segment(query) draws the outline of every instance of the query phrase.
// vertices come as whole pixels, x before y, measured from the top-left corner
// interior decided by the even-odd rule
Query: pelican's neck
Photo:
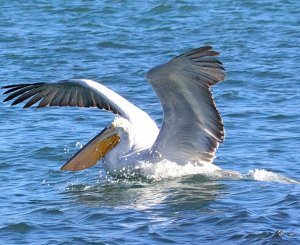
[[[129,122],[128,120],[121,117],[116,117],[112,124],[116,129],[116,131],[120,138],[120,142],[103,158],[103,166],[106,171],[112,174],[119,174],[120,172],[129,171],[133,170],[135,166],[139,159],[138,157],[140,152],[147,149],[151,148],[155,141],[159,132],[158,128],[154,121],[146,114],[149,118],[146,120],[136,120],[133,122]]]

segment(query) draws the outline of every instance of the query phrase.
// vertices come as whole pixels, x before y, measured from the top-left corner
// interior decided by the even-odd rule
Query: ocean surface
[[[64,108],[22,109],[21,105],[11,107],[9,103],[3,103],[4,96],[0,96],[0,244],[300,244],[300,180],[300,2],[287,0],[245,1],[133,1],[94,1],[84,0],[62,1],[57,0],[47,1],[14,1],[2,0],[0,6],[0,86],[18,83],[45,82],[71,78],[88,78],[98,81],[114,90],[147,112],[161,125],[162,111],[157,97],[144,77],[148,69],[192,48],[209,45],[219,52],[227,72],[227,79],[213,88],[213,94],[224,121],[226,133],[225,141],[218,150],[215,164],[223,169],[237,171],[244,177],[239,179],[205,175],[191,169],[165,165],[153,179],[114,179],[106,174],[100,163],[92,168],[76,173],[59,171],[59,167],[113,119],[113,115],[96,109]]]

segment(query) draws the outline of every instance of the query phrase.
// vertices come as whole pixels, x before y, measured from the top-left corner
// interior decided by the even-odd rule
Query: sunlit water
[[[0,8],[0,85],[58,80],[73,77],[94,79],[113,89],[146,111],[160,124],[162,120],[162,112],[157,98],[144,76],[148,69],[192,48],[205,45],[211,45],[222,54],[221,58],[227,70],[227,80],[213,88],[214,97],[225,123],[226,139],[217,152],[215,164],[226,171],[209,174],[192,165],[182,167],[170,162],[163,162],[154,167],[144,164],[147,178],[116,179],[106,174],[100,164],[90,169],[76,173],[60,172],[58,168],[90,139],[106,126],[113,116],[95,109],[63,108],[28,109],[24,111],[21,106],[10,107],[8,103],[0,103],[0,192],[0,244],[162,244],[166,243],[195,244],[300,244],[300,187],[297,183],[300,179],[300,108],[300,58],[300,25],[298,1],[169,1],[165,3],[158,1],[141,2],[137,1],[54,1],[2,1]]]

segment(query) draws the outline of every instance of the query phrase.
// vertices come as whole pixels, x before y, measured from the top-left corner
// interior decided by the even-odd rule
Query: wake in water
[[[174,162],[164,160],[155,164],[148,162],[141,162],[133,174],[126,174],[125,177],[134,177],[141,176],[149,180],[160,181],[160,180],[176,178],[183,177],[191,175],[202,175],[208,179],[219,180],[231,179],[232,180],[251,180],[271,182],[275,182],[289,184],[300,184],[300,182],[296,180],[287,177],[280,174],[262,169],[258,169],[250,170],[248,173],[244,174],[231,170],[212,169],[210,165],[206,166],[202,166],[195,164],[189,163],[185,165],[181,165]]]
[[[289,178],[280,174],[265,170],[256,169],[254,170],[250,170],[247,174],[243,175],[243,179],[248,179],[252,180],[265,181],[282,183],[291,184],[300,184],[300,182],[296,180]]]

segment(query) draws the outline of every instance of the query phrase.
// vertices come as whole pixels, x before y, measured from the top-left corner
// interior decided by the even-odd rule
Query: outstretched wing
[[[2,87],[4,89],[8,89],[3,93],[8,95],[4,101],[14,100],[12,104],[13,105],[20,103],[27,100],[24,106],[26,108],[38,103],[37,107],[39,108],[47,106],[68,106],[91,107],[97,107],[117,114],[129,120],[136,113],[141,111],[141,110],[121,96],[101,84],[91,80],[85,79],[71,79],[69,80],[64,80],[56,82],[10,85]]]
[[[178,56],[166,63],[152,68],[147,74],[147,79],[153,87],[157,94],[161,102],[164,114],[163,124],[157,139],[151,151],[157,152],[164,158],[178,163],[195,162],[211,162],[219,145],[224,140],[224,130],[221,117],[217,109],[209,87],[225,79],[225,73],[222,63],[215,58],[218,54],[209,47],[202,47],[190,51]]]

